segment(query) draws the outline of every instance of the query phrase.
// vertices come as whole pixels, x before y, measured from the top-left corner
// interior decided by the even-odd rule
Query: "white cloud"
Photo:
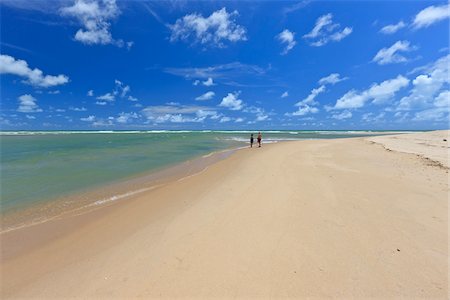
[[[315,99],[319,94],[324,92],[326,89],[324,85],[322,85],[317,88],[312,89],[309,95],[305,98],[295,104],[298,108],[298,110],[292,113],[287,113],[284,115],[289,116],[303,116],[310,113],[315,113],[319,112],[319,109],[315,106],[319,104]]]
[[[226,116],[222,117],[219,121],[221,123],[228,122],[232,120],[230,117],[227,117]]]
[[[362,115],[362,120],[367,123],[378,123],[382,121],[383,121],[384,118],[386,113],[384,112],[382,112],[377,115],[374,115],[374,113],[366,113]],[[395,116],[398,117],[400,116]],[[405,117],[404,115],[403,117]]]
[[[312,90],[311,91],[309,95],[304,99],[295,104],[295,106],[302,106],[307,104],[310,105],[314,105],[318,104],[315,100],[315,99],[319,94],[324,92],[325,90],[325,86],[321,86]]]
[[[76,18],[83,25],[84,29],[79,29],[76,33],[74,39],[80,42],[88,45],[99,44],[113,44],[121,47],[125,45],[124,40],[115,40],[112,36],[110,31],[111,21],[121,14],[115,0],[76,0],[72,6],[64,7],[60,10],[62,15]],[[133,44],[126,43],[128,48]]]
[[[115,97],[113,93],[106,93],[106,94],[99,96],[96,97],[96,99],[101,100],[108,101],[110,102],[115,101]]]
[[[449,123],[449,107],[438,107],[436,108],[432,108],[421,111],[414,114],[414,118],[411,120],[416,121],[424,121],[445,122]]]
[[[364,106],[366,102],[372,100],[372,103],[376,104],[380,104],[392,99],[397,92],[409,84],[409,79],[408,79],[400,75],[396,77],[396,78],[384,81],[379,84],[373,84],[369,89],[359,92],[355,90],[351,90],[338,99],[334,107],[329,109],[345,109],[360,108]]]
[[[223,116],[221,115],[223,114],[219,114],[215,111],[211,110],[205,110],[201,109],[196,112],[196,116],[197,116],[199,120],[203,121],[205,119],[209,117],[210,118],[214,120],[216,120]]]
[[[25,94],[18,97],[19,102],[19,106],[17,110],[18,112],[29,113],[42,112],[42,110],[37,104],[37,99],[32,96],[33,95],[27,94]]]
[[[351,112],[346,110],[341,113],[337,114],[333,114],[331,117],[338,120],[342,120],[347,119],[352,117],[352,113]]]
[[[149,121],[156,123],[164,123],[169,122],[176,123],[203,122],[206,118],[217,119],[218,115],[215,111],[210,108],[202,106],[198,106],[180,105],[176,104],[176,105],[149,106],[143,109],[141,112]]]
[[[165,68],[164,72],[174,75],[178,76],[182,76],[186,78],[215,79],[220,78],[229,80],[237,78],[244,77],[253,76],[253,77],[265,75],[267,70],[256,65],[243,64],[239,62],[230,63],[206,67],[199,67],[177,68]],[[195,80],[192,84],[197,85],[201,83],[200,80]]]
[[[288,91],[286,91],[283,93],[282,94],[280,97],[283,98],[290,96],[289,95]]]
[[[240,123],[245,121],[245,119],[240,117],[236,118],[234,121],[236,123]]]
[[[57,95],[55,94],[60,94],[60,91],[59,90],[56,90],[52,91],[48,91],[48,94]]]
[[[195,100],[200,101],[211,100],[215,95],[216,94],[212,91],[209,91],[195,98]]]
[[[101,100],[103,101],[97,101],[96,105],[97,104],[102,105],[106,105],[105,101],[112,102],[116,100],[116,96],[120,96],[121,98],[125,98],[130,91],[131,89],[129,85],[125,85],[124,83],[119,80],[115,79],[115,86],[112,92],[109,92],[103,95],[97,96],[96,99]],[[137,99],[131,96],[128,96],[128,100],[133,101],[137,101]]]
[[[333,85],[337,83],[348,79],[347,77],[341,78],[339,73],[333,73],[329,75],[320,79],[318,82],[320,85],[331,84]]]
[[[93,97],[94,95],[94,91],[93,90],[89,90],[87,93],[87,96]]]
[[[231,110],[241,110],[243,107],[243,101],[237,98],[239,97],[240,92],[236,92],[232,93],[228,93],[228,95],[224,97],[219,105],[219,106],[228,108]]]
[[[439,107],[450,107],[450,91],[448,90],[444,90],[446,91],[442,91],[435,99],[434,102],[434,106]]]
[[[207,87],[215,85],[212,78],[210,76],[208,79],[202,82],[202,84],[205,86],[209,86]]]
[[[91,115],[87,117],[80,118],[81,121],[88,122],[93,122],[95,120],[95,116],[93,115]]]
[[[113,124],[112,120],[97,120],[92,123],[92,126],[99,127],[103,127],[112,126]]]
[[[106,103],[108,102],[103,101],[96,101],[95,104],[103,106],[108,104]]]
[[[318,18],[313,29],[309,33],[304,35],[303,38],[310,40],[310,45],[319,47],[324,45],[332,41],[339,41],[343,39],[352,33],[353,29],[350,27],[346,27],[340,31],[340,23],[333,23],[333,14],[329,13]]]
[[[64,84],[69,82],[69,78],[65,75],[60,74],[56,76],[48,75],[44,75],[42,71],[36,68],[30,69],[26,61],[18,59],[17,60],[11,56],[2,54],[0,57],[0,74],[10,74],[15,75],[26,78],[25,82],[36,87],[43,87],[45,88]]]
[[[252,123],[260,121],[270,120],[270,119],[269,115],[272,113],[267,113],[263,108],[254,106],[248,106],[244,108],[244,112],[253,114],[257,117],[256,118]]]
[[[395,63],[407,62],[409,60],[398,52],[408,52],[416,49],[414,47],[410,47],[410,41],[398,41],[388,48],[384,48],[380,49],[373,59],[373,61],[378,63],[380,65]]]
[[[281,32],[281,33],[277,35],[277,37],[280,41],[282,44],[286,44],[285,48],[284,49],[281,54],[283,55],[288,53],[296,44],[295,38],[294,37],[295,33],[290,31],[287,29],[286,29]]]
[[[396,24],[392,24],[385,26],[382,28],[381,28],[380,32],[384,34],[392,34],[405,27],[406,27],[406,24],[402,21],[401,21]]]
[[[129,122],[130,120],[139,118],[138,114],[134,112],[130,113],[121,112],[117,118],[116,117],[116,122],[118,123],[125,124]]]
[[[122,98],[126,97],[126,96],[130,91],[130,87],[129,85],[125,85],[120,81],[116,79],[115,81],[115,85],[116,85],[115,89],[113,92],[114,95],[120,94],[121,99]]]
[[[430,6],[424,9],[417,14],[414,19],[412,24],[413,28],[417,29],[427,27],[435,23],[446,19],[450,17],[450,8],[448,3],[440,6]]]
[[[225,46],[224,42],[227,41],[231,42],[244,41],[246,40],[246,29],[235,22],[234,18],[239,14],[235,11],[228,13],[225,8],[223,8],[214,12],[208,17],[203,17],[202,15],[195,13],[186,15],[176,21],[174,25],[169,25],[170,30],[172,31],[170,39],[172,41],[193,39],[194,43],[199,43],[203,45],[208,45],[218,47],[223,47]]]
[[[32,120],[32,119],[36,119],[36,117],[31,115],[26,115],[26,118]]]
[[[443,89],[447,90],[450,83],[449,75],[450,54],[437,60],[430,66],[425,67],[424,72],[416,77],[412,82],[413,86],[409,94],[401,99],[397,107],[397,110],[407,110],[431,107],[436,95]]]
[[[315,107],[305,104],[304,104],[300,106],[298,110],[290,114],[285,114],[288,116],[303,116],[310,113],[316,113],[320,110],[316,107]]]
[[[88,110],[84,107],[75,107],[71,106],[70,105],[69,110],[74,111],[80,112],[85,111],[86,111]]]

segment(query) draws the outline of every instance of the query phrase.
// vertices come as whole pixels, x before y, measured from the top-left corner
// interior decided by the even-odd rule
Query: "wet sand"
[[[2,298],[65,298],[69,297],[88,298],[312,298],[430,298],[447,299],[448,292],[448,168],[440,163],[430,163],[429,153],[439,152],[440,157],[448,156],[448,144],[435,140],[434,133],[425,133],[422,139],[429,135],[428,152],[418,153],[408,145],[415,136],[402,135],[403,145],[409,151],[390,149],[387,143],[361,138],[288,142],[241,150],[195,175],[169,181],[158,187],[95,211],[52,221],[2,234],[2,257],[1,268]],[[447,131],[439,133],[448,137]]]

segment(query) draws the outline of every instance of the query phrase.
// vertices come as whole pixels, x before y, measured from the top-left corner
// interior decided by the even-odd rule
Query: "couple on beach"
[[[259,146],[257,147],[261,147],[262,136],[261,132],[258,132],[257,141]],[[250,141],[250,146],[252,149],[254,141],[254,136],[255,135],[251,134]]]

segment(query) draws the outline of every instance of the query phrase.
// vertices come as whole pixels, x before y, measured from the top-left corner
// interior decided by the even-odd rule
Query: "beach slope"
[[[434,164],[410,151],[388,151],[382,145],[363,138],[287,142],[239,151],[196,175],[170,182],[158,188],[93,212],[22,229],[2,235],[3,251],[20,248],[26,237],[47,236],[58,227],[60,233],[38,246],[34,246],[2,259],[2,298],[24,297],[135,298],[283,298],[402,298],[446,299],[448,295],[448,168],[440,164]],[[447,143],[443,142],[435,146],[431,143],[427,146],[430,151],[448,151]],[[408,134],[395,141],[408,147]]]

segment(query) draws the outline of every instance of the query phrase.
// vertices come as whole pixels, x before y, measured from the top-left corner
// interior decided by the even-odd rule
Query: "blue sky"
[[[85,129],[305,129],[449,129],[449,4],[445,1],[203,1],[130,1],[96,0],[54,1],[0,0],[1,14],[1,101],[0,122],[2,130],[40,129],[48,130]]]

